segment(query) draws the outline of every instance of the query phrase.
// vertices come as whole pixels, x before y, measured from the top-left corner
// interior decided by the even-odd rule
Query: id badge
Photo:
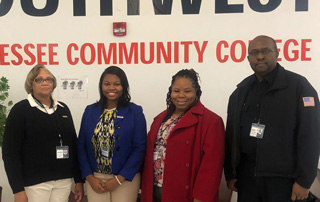
[[[155,162],[158,158],[158,152],[154,152],[153,155],[153,159]]]
[[[107,146],[103,146],[103,148],[101,150],[101,156],[105,158],[108,158],[109,156],[109,152],[106,147]]]
[[[59,159],[68,159],[69,157],[69,147],[67,146],[57,146],[56,149],[56,158]]]
[[[252,123],[252,125],[250,133],[250,137],[254,137],[260,139],[262,139],[264,134],[265,126],[265,125],[257,123]]]

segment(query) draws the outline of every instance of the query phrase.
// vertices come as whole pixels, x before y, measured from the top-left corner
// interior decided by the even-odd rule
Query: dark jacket
[[[257,139],[256,162],[255,172],[257,176],[274,176],[294,178],[297,183],[306,188],[310,187],[317,173],[317,164],[319,157],[320,122],[319,101],[317,93],[306,78],[292,72],[286,70],[278,64],[278,71],[274,81],[261,101],[261,118],[260,123],[266,126],[263,139]],[[237,167],[240,161],[240,123],[241,111],[246,110],[244,103],[248,92],[255,75],[251,75],[242,81],[237,87],[230,97],[229,101],[226,134],[226,148],[225,175],[227,180],[236,178],[237,174]],[[314,97],[315,106],[304,106],[303,97]]]

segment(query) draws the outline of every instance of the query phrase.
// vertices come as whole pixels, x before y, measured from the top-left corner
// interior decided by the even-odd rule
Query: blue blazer
[[[144,159],[146,148],[146,140],[147,134],[145,117],[142,110],[142,107],[132,103],[128,106],[119,108],[114,122],[115,130],[114,134],[115,136],[115,146],[112,161],[112,168],[113,174],[118,175],[118,174],[126,178],[126,180],[130,181],[134,178],[135,174],[139,172]],[[77,144],[78,157],[79,163],[83,178],[97,171],[97,164],[92,146],[91,139],[95,128],[103,109],[95,103],[87,106],[83,115]]]

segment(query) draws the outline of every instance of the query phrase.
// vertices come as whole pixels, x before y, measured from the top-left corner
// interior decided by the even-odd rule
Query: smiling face
[[[43,98],[50,98],[51,94],[53,91],[53,77],[51,73],[45,68],[41,68],[38,75],[36,77],[32,83],[33,95],[34,97],[38,99]]]
[[[252,69],[255,73],[260,81],[276,67],[277,63],[278,54],[276,46],[273,40],[265,36],[258,36],[253,40],[251,41],[248,52],[249,52],[248,60]],[[250,54],[252,53],[256,52],[255,53],[257,54]]]
[[[179,114],[183,113],[188,109],[195,103],[196,97],[196,90],[193,85],[192,81],[188,78],[181,77],[176,79],[172,85],[171,98],[171,100],[175,107],[175,112],[173,113]]]
[[[109,109],[117,107],[119,99],[121,96],[123,92],[123,87],[122,87],[120,78],[114,74],[106,74],[106,75],[103,80],[102,85],[102,91],[107,100],[107,104]]]

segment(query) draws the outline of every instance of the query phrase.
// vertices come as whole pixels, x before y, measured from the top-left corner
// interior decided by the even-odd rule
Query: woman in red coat
[[[180,71],[172,77],[172,81],[167,96],[167,109],[155,117],[147,138],[147,150],[142,178],[141,197],[141,202],[197,202],[201,201],[206,202],[218,202],[218,192],[222,173],[224,158],[224,125],[221,117],[204,107],[199,100],[202,92],[198,80],[198,74],[192,69],[189,70],[185,69]]]

